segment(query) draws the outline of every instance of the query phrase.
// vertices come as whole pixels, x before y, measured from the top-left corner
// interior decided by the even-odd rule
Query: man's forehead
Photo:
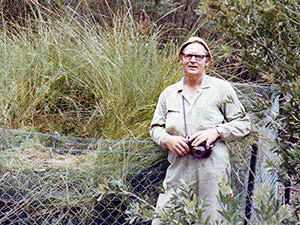
[[[195,51],[201,53],[206,53],[207,51],[204,46],[200,43],[195,42],[195,43],[188,44],[184,49],[183,52],[185,53],[193,51],[193,52]]]

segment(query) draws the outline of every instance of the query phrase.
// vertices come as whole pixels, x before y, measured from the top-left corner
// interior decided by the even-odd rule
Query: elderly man
[[[159,195],[156,207],[158,212],[167,204],[172,196],[174,188],[179,185],[182,179],[191,179],[195,181],[195,188],[197,196],[205,198],[209,206],[205,213],[206,217],[210,215],[212,223],[221,220],[221,215],[217,212],[219,205],[217,198],[219,193],[219,183],[222,176],[228,177],[230,172],[229,155],[225,141],[229,141],[243,137],[250,132],[250,121],[232,86],[226,81],[207,75],[205,69],[209,64],[212,58],[210,51],[206,43],[203,39],[196,37],[192,37],[179,48],[179,58],[183,67],[184,75],[180,81],[166,88],[160,95],[151,125],[150,134],[153,140],[158,144],[167,148],[169,152],[168,157],[169,165],[164,182],[165,193]],[[203,145],[205,150],[209,153],[204,156],[198,152],[192,151],[195,147]],[[162,223],[156,218],[152,223],[154,225]]]

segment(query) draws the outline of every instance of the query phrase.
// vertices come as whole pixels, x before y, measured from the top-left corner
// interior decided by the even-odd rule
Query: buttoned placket
[[[189,137],[193,134],[189,133],[191,132],[191,128],[193,124],[192,117],[192,111],[197,101],[203,92],[203,88],[199,87],[199,88],[196,93],[197,93],[195,97],[191,100],[190,100],[186,97],[184,89],[181,93],[181,100],[183,95],[183,99],[185,102],[184,106],[186,108],[181,110],[185,110],[186,118],[187,131],[186,135],[185,133],[186,137]]]

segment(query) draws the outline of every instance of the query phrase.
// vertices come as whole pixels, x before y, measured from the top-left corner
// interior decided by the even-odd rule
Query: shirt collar
[[[199,88],[200,89],[209,88],[210,86],[209,81],[209,77],[208,75],[204,75],[203,79]],[[178,82],[178,86],[177,89],[178,93],[181,93],[183,91],[184,83],[184,78],[183,78]]]

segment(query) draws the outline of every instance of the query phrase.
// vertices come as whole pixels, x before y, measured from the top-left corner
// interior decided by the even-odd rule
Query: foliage
[[[155,218],[159,218],[163,222],[167,224],[207,224],[211,221],[209,217],[204,220],[203,213],[206,207],[205,200],[197,198],[193,189],[193,181],[182,181],[181,185],[178,187],[170,201],[170,202],[160,214],[155,211],[155,207],[146,200],[138,196],[134,193],[120,180],[115,180],[113,179],[105,185],[100,188],[101,196],[118,193],[123,195],[130,199],[130,207],[127,212],[129,215],[128,221],[132,224],[144,221],[150,221]],[[297,218],[293,215],[291,206],[287,205],[283,205],[280,199],[268,185],[264,185],[262,190],[258,189],[254,192],[253,203],[255,213],[250,221],[250,224],[279,225],[283,223],[288,224],[295,224]],[[239,225],[244,224],[243,207],[243,201],[245,198],[245,193],[233,193],[227,183],[226,185],[224,178],[220,185],[220,197],[219,199],[221,207],[220,213],[223,217],[225,221],[221,224]]]
[[[135,224],[142,221],[149,221],[155,218],[159,218],[163,222],[167,224],[200,224],[208,224],[210,217],[206,218],[207,219],[203,218],[203,212],[207,206],[205,203],[205,199],[198,199],[194,192],[193,183],[189,181],[187,182],[182,182],[182,185],[177,189],[175,191],[170,200],[170,205],[166,207],[163,211],[159,213],[155,212],[155,208],[144,199],[139,197],[135,194],[130,191],[120,180],[111,180],[107,185],[103,187],[102,192],[103,195],[113,193],[118,193],[132,198],[130,205],[130,209],[126,212],[130,215],[129,220],[131,224]]]
[[[174,193],[170,201],[170,205],[166,206],[161,213],[158,213],[160,220],[166,223],[173,224],[191,224],[196,223],[205,225],[209,223],[211,217],[204,218],[203,213],[206,207],[205,199],[197,198],[193,188],[193,182],[188,183],[188,182],[183,181],[181,186],[177,189],[176,187]]]
[[[199,8],[199,13],[204,13],[212,20],[217,32],[223,32],[226,41],[236,39],[236,48],[240,49],[240,53],[235,55],[242,64],[247,67],[248,71],[263,82],[276,85],[273,93],[281,98],[281,107],[280,114],[277,121],[280,126],[278,128],[280,131],[278,138],[278,142],[279,146],[276,150],[282,158],[281,169],[281,181],[288,180],[292,177],[296,183],[300,183],[299,170],[300,121],[299,106],[300,108],[299,68],[300,56],[298,48],[300,41],[299,37],[300,25],[300,6],[299,1],[294,0],[290,1],[283,0],[275,1],[262,1],[258,0],[244,1],[236,1],[232,0],[224,1],[209,1],[203,1]]]
[[[271,190],[267,185],[263,185],[262,189],[259,189],[254,193],[253,200],[255,204],[253,210],[255,211],[257,219],[260,223],[258,223],[264,225],[273,224],[277,224],[279,225],[283,223],[288,224],[295,224],[296,222],[295,218],[293,218],[292,209],[290,205],[284,205],[277,196],[276,190]]]
[[[119,15],[127,13],[130,10],[134,20],[138,22],[139,26],[137,29],[147,31],[150,22],[154,22],[165,31],[162,38],[166,43],[173,40],[182,41],[192,30],[196,30],[199,26],[201,19],[195,12],[199,2],[195,0],[137,0],[133,1],[127,0],[111,0],[107,1],[89,0],[75,0],[71,1],[65,0],[34,0],[24,1],[26,0],[10,1],[5,0],[1,2],[3,19],[12,25],[16,23],[22,26],[27,26],[28,21],[32,19],[34,20],[40,15],[36,9],[36,5],[40,5],[43,12],[59,12],[60,16],[65,14],[64,8],[68,7],[69,8],[83,16],[85,20],[93,21],[101,25],[104,23],[108,23],[112,26],[115,15]],[[52,13],[52,17],[57,15]]]
[[[108,24],[102,27],[76,20],[75,15],[50,21],[48,16],[40,13],[41,18],[26,28],[18,27],[18,33],[12,32],[6,26],[0,35],[0,45],[3,55],[0,61],[2,75],[0,79],[1,93],[1,104],[2,126],[13,128],[19,128],[32,129],[52,133],[57,132],[70,135],[100,136],[113,138],[124,137],[143,137],[148,136],[148,127],[159,93],[165,86],[178,79],[177,75],[176,56],[172,47],[166,51],[157,49],[158,33],[154,29],[147,37],[142,33],[138,32],[137,25],[129,15],[115,18],[113,29]]]
[[[149,20],[148,25],[141,26],[141,21],[136,22],[127,4],[123,9],[122,13],[111,14],[112,19],[107,21],[103,19],[99,25],[69,8],[60,7],[63,12],[59,14],[52,10],[47,11],[44,5],[32,1],[32,13],[35,19],[27,19],[25,27],[15,23],[12,30],[11,23],[4,24],[0,37],[0,46],[3,56],[0,61],[1,75],[0,80],[1,94],[0,99],[1,125],[8,128],[33,130],[42,132],[91,137],[118,138],[148,138],[149,125],[159,94],[166,86],[179,80],[180,69],[177,61],[176,44],[170,41],[162,46],[161,42],[164,32]],[[220,55],[224,55],[224,51],[219,49],[218,45],[214,44],[211,48],[216,51],[214,63],[217,64]],[[226,67],[216,72],[212,66],[210,73],[222,77],[226,72]]]
[[[254,192],[253,201],[253,214],[249,224],[275,225],[279,225],[283,223],[288,224],[294,224],[296,221],[296,217],[297,216],[293,215],[292,207],[288,205],[283,205],[281,198],[277,196],[276,190],[270,188],[268,185],[264,184],[261,190],[257,188]],[[220,202],[222,209],[220,212],[226,220],[227,224],[236,225],[243,224],[244,220],[242,204],[240,203],[241,199],[244,199],[242,193],[238,193],[234,195],[228,190],[228,186],[221,182],[220,193]]]

